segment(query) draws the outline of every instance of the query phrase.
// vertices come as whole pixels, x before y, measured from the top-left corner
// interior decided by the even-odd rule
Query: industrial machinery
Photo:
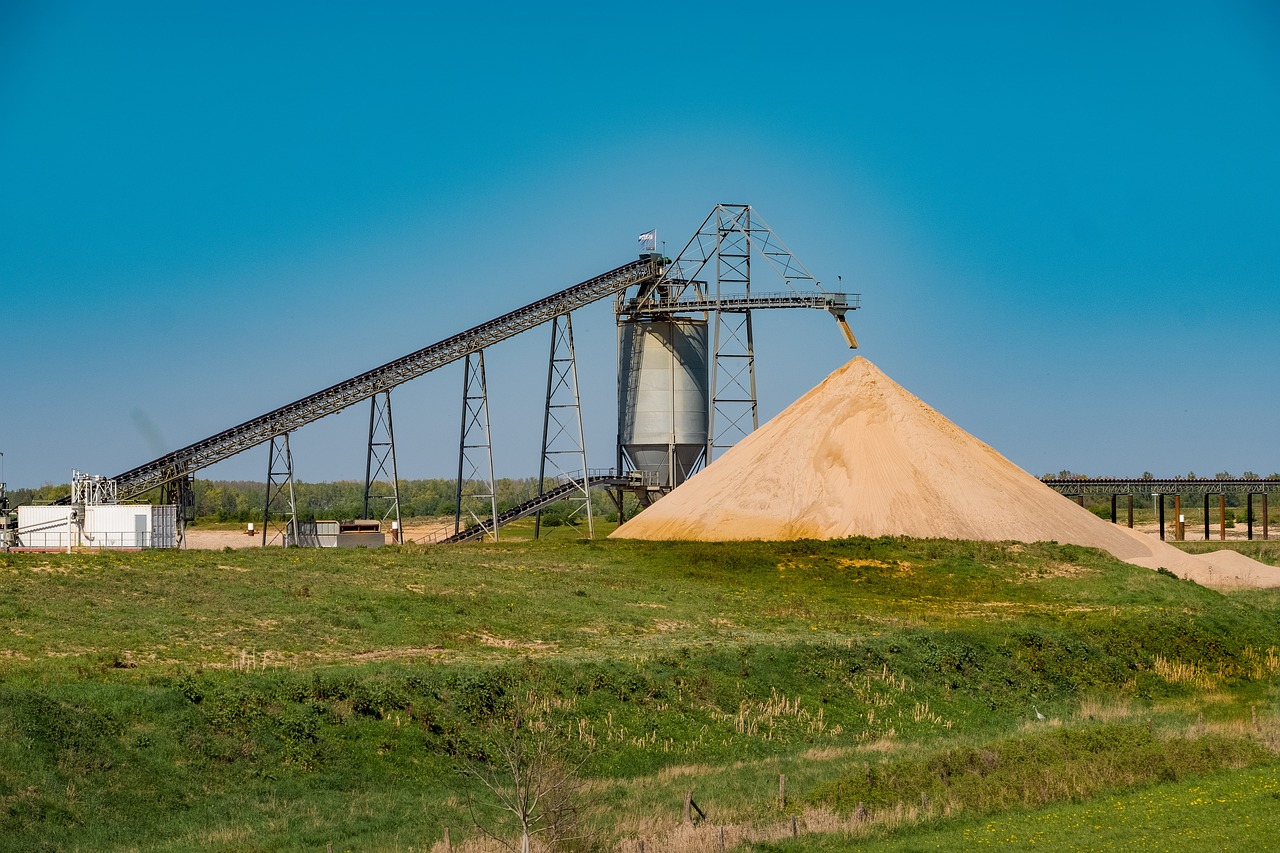
[[[844,315],[860,306],[857,295],[826,291],[749,205],[718,204],[656,283],[640,283],[617,296],[615,310],[619,333],[618,471],[632,475],[626,488],[636,493],[644,504],[675,487],[759,425],[752,312],[761,309],[816,308],[834,315],[851,349],[858,345]],[[784,290],[769,292],[753,289],[753,258],[764,263],[766,274],[777,279]]]
[[[718,205],[673,262],[650,246],[638,259],[111,478],[121,502],[161,487],[165,503],[178,507],[179,530],[192,502],[190,479],[194,472],[256,446],[270,444],[262,544],[300,542],[289,437],[294,430],[358,403],[370,401],[370,421],[364,497],[365,514],[402,529],[389,392],[396,386],[457,361],[464,361],[464,385],[454,541],[493,536],[505,522],[540,511],[554,500],[579,501],[590,526],[590,488],[630,489],[647,500],[674,487],[758,425],[751,312],[758,309],[806,307],[827,310],[837,318],[851,347],[857,345],[845,320],[846,311],[858,308],[858,296],[824,290],[748,205]],[[552,329],[537,498],[506,513],[497,512],[483,355],[486,348],[546,323]],[[587,465],[572,330],[572,311],[613,296],[620,340],[618,468],[593,472]],[[752,255],[782,279],[784,291],[765,293],[752,290]]]

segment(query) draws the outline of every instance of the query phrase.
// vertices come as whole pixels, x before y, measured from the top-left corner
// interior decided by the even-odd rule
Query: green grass
[[[756,844],[749,849],[763,853],[815,853],[856,849],[870,853],[920,853],[924,851],[982,849],[1070,851],[1166,851],[1184,853],[1189,851],[1274,850],[1280,827],[1280,765],[1272,764],[1231,773],[1207,775],[1194,780],[1150,786],[1130,793],[1100,797],[1083,803],[1066,803],[1035,810],[1020,810],[981,821],[955,821],[936,829],[918,829],[884,838],[844,835],[808,836],[793,842]]]
[[[458,768],[487,751],[495,722],[520,713],[567,754],[582,754],[586,813],[604,842],[676,833],[685,790],[693,787],[715,822],[746,832],[777,820],[777,775],[787,774],[790,810],[888,808],[926,796],[935,805],[954,799],[953,819],[1026,806],[1017,796],[984,806],[930,769],[992,752],[1005,775],[982,777],[982,788],[1019,791],[1041,779],[1015,755],[1060,755],[1063,767],[1097,780],[1089,796],[1164,779],[1158,755],[1180,755],[1179,772],[1208,773],[1270,761],[1280,669],[1280,600],[1268,591],[1224,594],[1124,564],[1090,549],[1044,543],[1029,545],[894,539],[732,544],[586,541],[555,528],[565,538],[456,547],[3,555],[0,563],[0,850],[286,850],[302,848],[425,849],[449,826],[455,842],[472,831],[464,801],[475,785]],[[1098,746],[1073,758],[1056,738]],[[1050,791],[1045,802],[1085,793]]]

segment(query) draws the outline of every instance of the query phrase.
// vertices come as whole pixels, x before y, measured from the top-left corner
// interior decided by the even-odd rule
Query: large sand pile
[[[1041,483],[896,384],[866,359],[858,356],[712,464],[611,535],[622,538],[718,541],[756,539],[769,540],[894,535],[917,537],[1033,542],[1050,540],[1104,549],[1123,560],[1150,568],[1164,567],[1180,575],[1214,587],[1280,586],[1280,570],[1228,551],[1194,557],[1147,535],[1106,522]]]

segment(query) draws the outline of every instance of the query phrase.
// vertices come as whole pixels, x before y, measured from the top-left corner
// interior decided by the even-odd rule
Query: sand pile
[[[1150,568],[1162,567],[1210,586],[1280,586],[1280,571],[1230,551],[1192,557],[1152,537],[1106,522],[1041,483],[896,384],[866,359],[858,356],[712,464],[611,535],[622,538],[718,541],[755,539],[776,540],[884,535],[1029,542],[1050,540],[1104,549],[1123,560]]]

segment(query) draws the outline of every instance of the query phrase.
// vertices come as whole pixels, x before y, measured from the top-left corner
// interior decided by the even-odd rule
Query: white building
[[[177,548],[177,507],[173,505],[154,506],[145,504],[91,504],[83,507],[65,506],[22,506],[18,508],[17,548],[64,549],[70,547],[120,549]]]

